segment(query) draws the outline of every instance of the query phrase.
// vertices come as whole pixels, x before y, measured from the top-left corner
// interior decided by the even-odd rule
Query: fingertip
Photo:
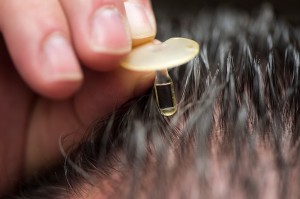
[[[82,71],[72,47],[69,41],[60,33],[55,32],[48,35],[42,44],[41,48],[38,54],[40,59],[38,68],[34,68],[30,75],[30,68],[27,69],[24,74],[27,80],[37,92],[47,97],[55,99],[61,99],[66,98],[72,95],[80,86],[83,79]]]
[[[4,13],[1,13],[2,18],[0,18],[2,32],[5,39],[8,50],[19,73],[27,84],[37,93],[53,99],[61,99],[71,96],[80,87],[83,77],[80,65],[70,40],[70,34],[64,13],[58,1],[47,1],[43,2],[36,0],[31,0],[19,7],[17,5],[18,1],[17,0],[5,1],[6,8]],[[33,11],[34,8],[38,8]]]
[[[131,47],[131,43],[130,34],[124,19],[122,15],[116,7],[110,6],[102,6],[97,9],[94,13],[92,17],[90,30],[90,45],[93,51],[103,54],[114,55],[121,55],[126,53],[130,51]]]
[[[69,1],[67,0],[61,0],[62,6],[63,6],[70,24],[74,44],[77,54],[81,62],[87,67],[99,71],[107,71],[115,69],[118,65],[121,59],[131,50],[132,44],[130,32],[126,18],[123,2],[118,0],[112,0],[104,1],[100,0],[86,1],[84,8],[80,0]],[[78,12],[79,8],[81,12]]]
[[[53,99],[63,99],[69,97],[77,91],[82,83],[83,79],[83,74],[80,65],[69,41],[61,32],[52,32],[54,33],[45,34],[44,40],[42,37],[37,44],[36,50],[18,54],[19,55],[15,57],[16,65],[21,75],[31,88],[39,94],[45,97]]]
[[[154,38],[156,34],[156,23],[155,19],[150,2],[148,1],[128,0],[124,2],[124,5],[129,25],[131,33],[131,36],[133,40],[137,40],[145,38]]]

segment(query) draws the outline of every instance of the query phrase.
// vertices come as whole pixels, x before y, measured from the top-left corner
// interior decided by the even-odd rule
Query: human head
[[[137,99],[129,102],[107,119],[94,123],[88,131],[87,136],[79,147],[66,154],[65,162],[43,175],[23,189],[23,198],[157,198],[295,198],[300,194],[297,186],[300,182],[299,135],[300,130],[299,103],[300,31],[283,21],[277,20],[270,8],[265,6],[258,15],[253,16],[234,10],[221,9],[214,12],[200,12],[197,17],[189,16],[178,19],[159,21],[160,37],[164,38],[179,35],[196,39],[201,45],[201,51],[198,57],[188,64],[170,71],[174,83],[178,101],[178,112],[173,117],[163,117],[157,109],[152,91]],[[61,140],[62,149],[64,140]]]

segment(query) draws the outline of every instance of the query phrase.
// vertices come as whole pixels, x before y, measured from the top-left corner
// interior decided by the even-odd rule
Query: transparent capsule
[[[160,113],[165,116],[170,116],[177,112],[177,102],[173,82],[169,75],[167,70],[162,70],[164,71],[157,71],[156,80],[155,78],[154,88],[156,100]]]

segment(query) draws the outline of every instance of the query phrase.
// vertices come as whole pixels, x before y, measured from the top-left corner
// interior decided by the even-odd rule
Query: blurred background
[[[256,9],[260,8],[261,5],[265,3],[269,3],[273,8],[276,15],[283,18],[293,24],[300,24],[300,0],[273,0],[269,1],[251,0],[152,0],[154,10],[162,10],[169,15],[174,15],[186,13],[193,14],[198,12],[199,10],[208,8],[209,9],[213,9],[220,6],[232,7],[238,9],[240,9],[251,12],[255,12]]]

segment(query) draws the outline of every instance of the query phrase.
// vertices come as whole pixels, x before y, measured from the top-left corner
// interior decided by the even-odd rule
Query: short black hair
[[[250,14],[237,10],[221,8],[214,10],[201,10],[197,16],[181,15],[170,19],[162,13],[158,13],[159,38],[163,40],[172,36],[184,36],[198,41],[201,45],[201,50],[198,56],[188,64],[171,70],[170,74],[174,82],[178,103],[178,111],[173,117],[164,117],[159,112],[151,89],[143,96],[127,103],[107,119],[94,123],[87,132],[87,136],[77,148],[65,155],[65,162],[21,187],[17,195],[6,197],[12,199],[64,198],[89,194],[85,187],[93,187],[99,190],[99,194],[108,198],[275,198],[298,198],[300,194],[298,187],[300,180],[299,136],[300,130],[300,92],[299,87],[300,73],[300,29],[276,17],[269,6],[263,6],[258,13]]]

